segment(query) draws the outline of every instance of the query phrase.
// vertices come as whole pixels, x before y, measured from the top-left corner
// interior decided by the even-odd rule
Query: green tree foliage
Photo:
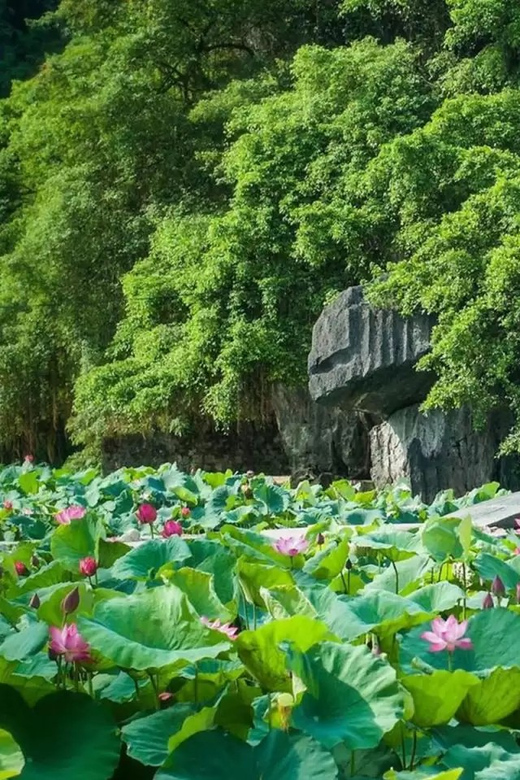
[[[428,403],[447,406],[471,402],[480,414],[503,402],[520,414],[518,322],[519,102],[520,7],[505,0],[183,0],[62,1],[52,19],[68,42],[62,53],[48,56],[38,75],[16,85],[0,107],[0,438],[8,453],[64,443],[67,423],[76,441],[93,448],[105,435],[159,428],[181,430],[205,416],[221,422],[259,417],[268,412],[271,382],[303,382],[312,325],[325,300],[349,284],[372,281],[373,300],[407,312],[426,310],[439,316],[432,355],[425,361],[439,376]]]
[[[415,52],[404,42],[386,48],[369,39],[357,44],[328,51],[317,47],[301,48],[293,63],[291,88],[234,110],[227,126],[232,140],[218,167],[219,176],[231,187],[231,199],[218,214],[169,214],[159,221],[150,256],[136,265],[123,281],[128,306],[113,347],[114,361],[88,374],[79,384],[77,425],[91,437],[97,427],[110,430],[112,421],[131,428],[167,417],[179,425],[194,408],[222,421],[261,414],[271,382],[278,379],[303,382],[311,328],[327,294],[344,288],[368,273],[376,258],[366,229],[371,216],[356,209],[356,190],[367,164],[394,135],[409,132],[428,118],[432,105],[431,90],[417,70]],[[202,122],[217,111],[227,96],[220,94],[198,106],[192,121]]]
[[[0,0],[0,98],[9,93],[12,80],[24,78],[33,73],[44,57],[44,53],[59,48],[61,40],[60,30],[55,26],[45,25],[43,16],[57,7],[59,0]]]

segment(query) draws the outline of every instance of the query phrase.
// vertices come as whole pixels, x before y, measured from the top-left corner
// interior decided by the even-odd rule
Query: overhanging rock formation
[[[509,413],[498,411],[492,414],[483,430],[475,431],[471,410],[467,408],[447,413],[436,411],[425,415],[419,409],[434,381],[433,374],[415,371],[416,362],[429,351],[434,319],[423,314],[405,318],[392,311],[374,309],[367,303],[359,286],[343,291],[334,303],[324,309],[314,328],[312,348],[309,358],[309,388],[311,397],[319,404],[330,408],[340,404],[344,413],[350,410],[368,415],[372,425],[369,438],[369,455],[372,479],[379,488],[406,478],[415,492],[430,502],[440,490],[452,488],[460,495],[488,481],[497,480],[505,487],[520,488],[520,471],[517,459],[495,457],[497,450],[510,425]]]
[[[310,394],[315,401],[328,405],[342,405],[384,418],[399,409],[424,400],[435,379],[431,373],[414,371],[417,361],[429,351],[434,318],[425,315],[403,318],[394,311],[373,309],[365,300],[360,286],[347,289],[330,305],[324,309],[314,328],[312,346],[308,364]]]

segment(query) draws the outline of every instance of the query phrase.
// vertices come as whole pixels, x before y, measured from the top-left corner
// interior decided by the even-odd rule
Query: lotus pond
[[[470,506],[498,494],[494,483],[456,501],[448,490],[427,507],[403,486],[381,492],[360,492],[345,479],[326,489],[305,483],[292,490],[262,476],[179,472],[174,466],[122,470],[103,478],[93,470],[72,473],[26,462],[0,471],[0,779],[47,780],[314,780],[369,778],[392,780],[516,780],[520,773],[520,541],[514,530],[499,535],[472,527]],[[449,514],[466,506],[468,516],[453,518]],[[275,529],[291,529],[278,538]]]

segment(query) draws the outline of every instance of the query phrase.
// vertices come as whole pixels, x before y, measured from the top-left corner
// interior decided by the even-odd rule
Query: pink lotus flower
[[[90,647],[78,632],[76,624],[71,624],[61,629],[53,626],[49,630],[51,639],[49,649],[54,656],[64,656],[66,663],[77,663],[88,662],[91,660],[90,653]]]
[[[431,631],[424,632],[420,637],[430,643],[429,652],[440,652],[447,649],[451,654],[456,648],[465,649],[472,649],[473,645],[469,638],[463,638],[467,628],[467,621],[463,621],[459,624],[454,616],[450,615],[446,621],[439,617],[434,619],[431,624]]]
[[[168,538],[172,536],[182,536],[183,530],[181,524],[173,520],[168,520],[165,524],[162,533],[163,538]]]
[[[9,500],[4,500],[3,503],[3,508],[7,510],[12,510],[13,508],[13,503]]]
[[[520,553],[520,547],[516,547],[513,552],[514,555],[519,555]]]
[[[227,636],[231,640],[235,640],[237,636],[238,632],[238,628],[235,627],[228,623],[223,623],[218,619],[211,621],[206,617],[201,617],[201,622],[207,627],[213,630],[219,631]]]
[[[181,516],[184,518],[189,518],[191,514],[191,511],[189,507],[185,506],[186,507],[182,507],[181,512]]]
[[[73,505],[69,507],[56,513],[55,518],[59,524],[68,525],[70,524],[72,520],[81,519],[86,515],[86,510],[83,506],[77,505]]]
[[[14,565],[16,571],[19,576],[25,576],[29,574],[29,571],[26,565],[21,561],[16,561],[15,560]]]
[[[158,699],[162,702],[167,702],[171,701],[174,697],[173,698],[173,693],[166,691],[161,693],[160,693]]]
[[[26,454],[24,459],[24,463],[29,464],[34,462],[34,456],[31,454]]]
[[[87,577],[91,577],[95,575],[97,571],[98,567],[96,560],[92,557],[86,557],[79,562],[79,567],[80,573]]]
[[[138,521],[142,524],[153,524],[157,517],[157,511],[154,506],[149,503],[142,503],[139,507],[136,514]]]
[[[277,539],[273,546],[276,551],[283,555],[287,555],[293,557],[305,551],[309,547],[309,543],[305,538],[289,537]]]

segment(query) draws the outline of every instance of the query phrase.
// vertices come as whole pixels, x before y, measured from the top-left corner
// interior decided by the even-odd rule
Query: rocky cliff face
[[[344,291],[333,304],[325,308],[314,328],[312,348],[309,358],[309,387],[311,398],[330,412],[340,403],[342,414],[364,412],[366,421],[372,421],[367,454],[371,476],[378,488],[406,477],[414,491],[430,502],[440,490],[452,487],[460,495],[488,481],[497,479],[505,487],[520,488],[520,469],[517,459],[496,458],[497,448],[510,427],[509,415],[498,411],[491,416],[483,430],[475,431],[471,410],[467,408],[446,413],[439,411],[423,414],[418,410],[434,381],[433,375],[415,370],[417,362],[429,349],[434,320],[426,315],[416,315],[406,319],[393,312],[373,309],[366,301],[360,286]]]
[[[325,473],[363,479],[369,477],[369,442],[368,433],[370,426],[365,415],[350,411],[345,411],[340,407],[326,408],[315,403],[304,386],[291,388],[278,384],[273,390],[273,405],[281,437],[294,478],[307,477],[315,478]]]
[[[353,287],[343,292],[332,304],[325,308],[314,328],[311,352],[309,356],[309,391],[314,401],[331,406],[340,404],[345,408],[358,410],[385,417],[397,410],[424,400],[435,378],[429,373],[415,371],[416,362],[429,351],[434,320],[427,316],[417,316],[406,319],[391,311],[373,309],[366,301],[361,287]]]

